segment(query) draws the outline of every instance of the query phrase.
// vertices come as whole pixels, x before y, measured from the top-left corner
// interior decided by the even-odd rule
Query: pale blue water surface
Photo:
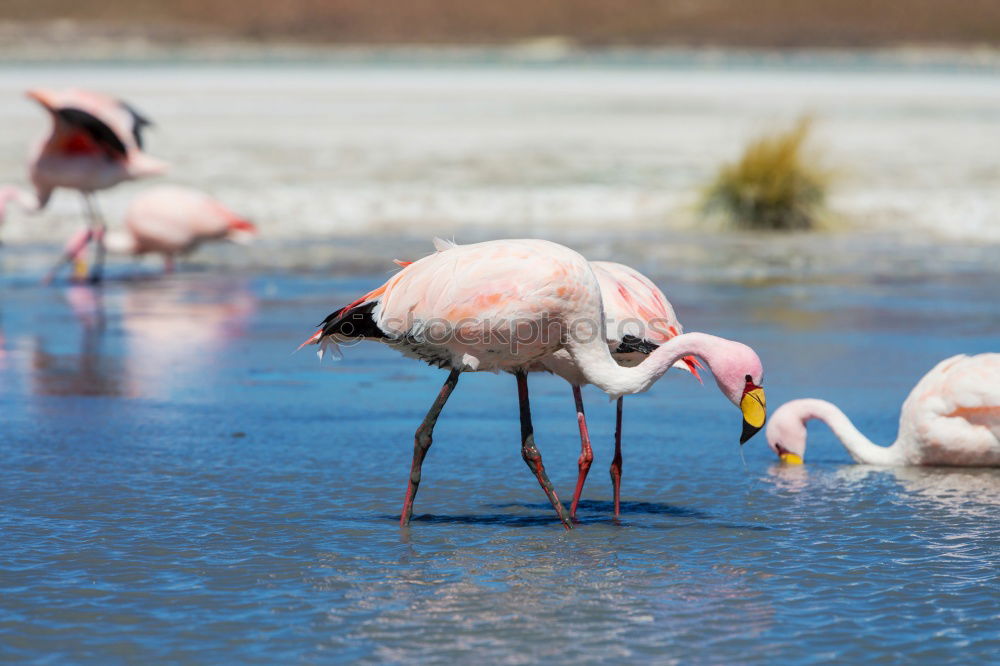
[[[771,663],[864,662],[987,663],[1000,651],[1000,470],[876,469],[855,465],[825,429],[813,427],[805,467],[777,465],[760,434],[739,451],[740,417],[708,380],[702,387],[686,375],[669,376],[646,394],[626,398],[622,520],[612,520],[607,468],[612,453],[613,406],[593,388],[585,392],[596,456],[577,530],[564,532],[520,457],[515,382],[510,376],[464,375],[438,425],[410,529],[397,527],[415,429],[445,376],[373,343],[347,348],[344,361],[320,364],[311,352],[291,353],[330,310],[385,278],[385,274],[334,277],[329,274],[191,272],[158,280],[121,267],[106,287],[37,286],[34,275],[7,276],[0,285],[0,658],[18,662],[120,663],[477,662]],[[738,338],[760,351],[770,405],[805,395],[834,399],[876,442],[894,439],[899,405],[918,378],[944,356],[997,349],[1000,314],[996,275],[972,273],[960,277],[766,284],[683,282],[665,284],[686,327]],[[537,376],[531,382],[537,441],[557,490],[567,502],[575,479],[578,444],[570,390],[559,379]]]
[[[557,663],[991,662],[1000,650],[1000,470],[882,470],[856,465],[825,429],[813,427],[805,467],[780,467],[759,435],[739,451],[740,416],[707,378],[704,387],[680,372],[626,402],[622,520],[612,521],[607,470],[612,452],[613,406],[593,388],[584,391],[596,455],[576,530],[564,532],[521,458],[514,379],[490,374],[464,376],[438,424],[409,530],[397,527],[416,429],[445,375],[372,343],[346,349],[344,361],[320,364],[310,351],[292,352],[326,314],[385,279],[392,259],[427,254],[434,233],[468,241],[511,236],[555,237],[594,259],[624,260],[654,277],[670,296],[685,327],[743,340],[761,353],[770,406],[807,395],[835,400],[876,442],[893,441],[900,405],[917,379],[951,354],[1000,350],[996,137],[1000,123],[1000,81],[993,70],[890,69],[825,62],[808,67],[583,63],[531,66],[328,64],[0,64],[0,183],[27,183],[23,155],[48,122],[22,91],[37,85],[91,87],[123,96],[156,120],[147,149],[173,166],[168,179],[207,190],[260,225],[262,240],[252,248],[202,248],[182,275],[159,279],[152,266],[113,265],[106,287],[38,286],[38,277],[80,222],[78,197],[60,191],[40,217],[10,210],[0,251],[0,660],[32,663]],[[829,201],[839,232],[781,236],[715,233],[694,215],[702,186],[754,135],[788,125],[803,113],[814,114],[819,163],[837,174]],[[555,377],[531,377],[536,439],[555,487],[568,502],[575,481],[578,439],[570,390]],[[128,183],[101,194],[101,207],[116,228],[133,194],[152,183]]]

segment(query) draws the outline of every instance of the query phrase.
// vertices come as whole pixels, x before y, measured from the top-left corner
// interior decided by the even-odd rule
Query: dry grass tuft
[[[808,230],[817,227],[824,207],[830,174],[812,164],[813,160],[807,158],[804,150],[811,128],[811,118],[801,118],[791,129],[759,137],[748,144],[743,154],[736,162],[723,165],[713,183],[707,188],[702,207],[705,214],[720,214],[734,227],[742,229],[769,230]]]

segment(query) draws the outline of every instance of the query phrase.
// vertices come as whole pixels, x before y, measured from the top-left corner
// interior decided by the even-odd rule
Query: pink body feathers
[[[135,254],[156,253],[171,256],[188,253],[204,241],[217,240],[241,241],[256,234],[255,226],[207,194],[191,188],[169,185],[150,188],[136,196],[129,205],[125,218],[125,227],[131,239],[130,251]]]

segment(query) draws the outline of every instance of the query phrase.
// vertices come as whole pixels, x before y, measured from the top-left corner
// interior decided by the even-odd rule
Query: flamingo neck
[[[7,205],[11,202],[16,203],[27,212],[36,212],[42,207],[42,203],[37,196],[25,190],[13,185],[0,187],[0,224],[4,219]]]
[[[726,339],[702,333],[686,333],[674,337],[654,350],[642,363],[630,368],[618,366],[603,340],[567,345],[577,367],[581,370],[587,381],[615,398],[625,395],[644,392],[665,374],[677,361],[686,356],[696,356],[711,368],[713,363],[731,342]],[[739,397],[730,396],[731,401]]]
[[[816,399],[795,400],[794,406],[803,424],[813,419],[822,420],[842,443],[856,462],[873,465],[892,465],[907,464],[897,443],[887,447],[875,444],[859,431],[845,414],[835,405],[827,401]]]

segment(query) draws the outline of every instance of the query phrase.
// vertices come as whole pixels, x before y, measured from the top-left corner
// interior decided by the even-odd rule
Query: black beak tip
[[[755,434],[761,430],[761,427],[755,427],[744,420],[743,428],[740,440],[740,444],[741,446],[754,436]]]

